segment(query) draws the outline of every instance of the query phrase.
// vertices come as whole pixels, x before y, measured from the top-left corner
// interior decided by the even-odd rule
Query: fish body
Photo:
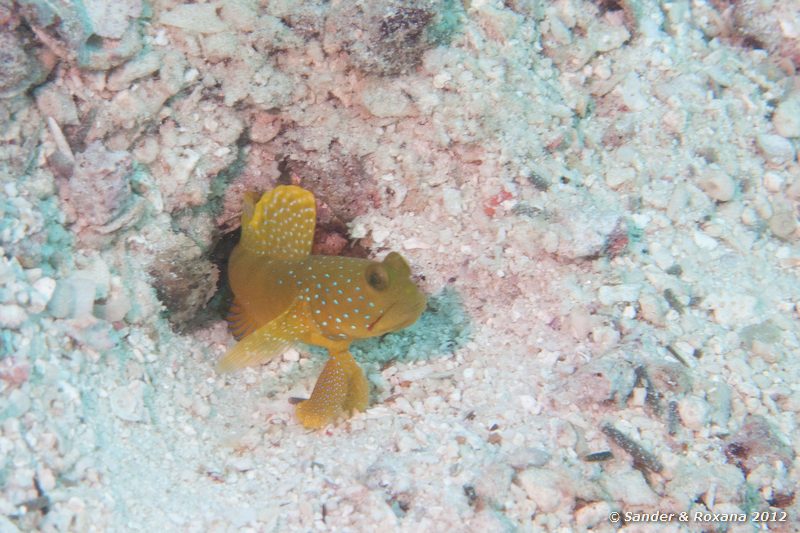
[[[267,193],[256,203],[253,196],[247,194],[242,219],[242,238],[229,258],[229,281],[235,297],[229,317],[230,330],[240,340],[220,361],[218,368],[222,372],[262,363],[280,354],[296,341],[327,348],[330,356],[310,398],[297,405],[297,416],[303,425],[310,428],[320,427],[341,415],[367,408],[369,388],[364,374],[349,352],[351,341],[380,335],[403,328],[415,322],[425,308],[426,298],[410,278],[410,268],[400,254],[392,252],[381,262],[357,258],[310,255],[316,217],[314,197],[310,192],[296,186],[281,186]]]

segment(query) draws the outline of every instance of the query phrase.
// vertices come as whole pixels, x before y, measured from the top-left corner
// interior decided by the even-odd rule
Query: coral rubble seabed
[[[256,0],[73,2],[9,0],[0,9],[0,531],[282,531],[319,529],[408,531],[615,530],[609,513],[772,513],[771,530],[790,531],[798,524],[800,373],[798,204],[800,200],[800,2],[793,0],[692,1],[390,0],[347,2]],[[295,421],[289,398],[307,397],[324,358],[300,345],[269,364],[221,377],[214,364],[233,342],[220,315],[227,304],[220,244],[237,225],[244,191],[265,191],[281,183],[301,183],[319,198],[317,247],[320,251],[381,258],[394,249],[406,257],[432,304],[414,328],[353,346],[372,386],[372,404],[366,412],[314,433]],[[758,525],[687,522],[674,528],[752,531]]]

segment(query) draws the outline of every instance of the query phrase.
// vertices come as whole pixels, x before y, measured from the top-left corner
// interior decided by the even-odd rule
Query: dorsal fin
[[[246,193],[242,218],[242,234],[240,243],[244,248],[257,254],[283,260],[302,260],[311,253],[316,217],[315,201],[312,193],[297,186],[280,186],[264,194],[254,206],[254,197],[252,193]]]

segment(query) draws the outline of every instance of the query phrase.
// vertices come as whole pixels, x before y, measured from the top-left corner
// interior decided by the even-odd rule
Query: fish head
[[[427,298],[412,280],[410,266],[400,254],[392,252],[381,262],[345,258],[325,258],[327,271],[320,287],[321,295],[310,300],[314,316],[322,333],[333,339],[358,339],[378,336],[407,327],[417,320],[427,305]],[[333,261],[342,260],[335,267]]]
[[[392,252],[381,262],[372,262],[365,267],[364,278],[368,298],[375,303],[379,311],[372,322],[368,324],[362,333],[367,337],[376,336],[408,327],[417,320],[427,305],[427,299],[425,295],[417,286],[411,278],[411,270],[405,259],[398,252]]]

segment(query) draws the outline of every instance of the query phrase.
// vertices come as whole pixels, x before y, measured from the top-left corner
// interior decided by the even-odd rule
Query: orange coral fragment
[[[501,191],[493,196],[484,204],[484,208],[483,210],[486,215],[490,217],[494,216],[496,212],[496,208],[505,201],[513,198],[513,194],[505,189],[501,189]]]

